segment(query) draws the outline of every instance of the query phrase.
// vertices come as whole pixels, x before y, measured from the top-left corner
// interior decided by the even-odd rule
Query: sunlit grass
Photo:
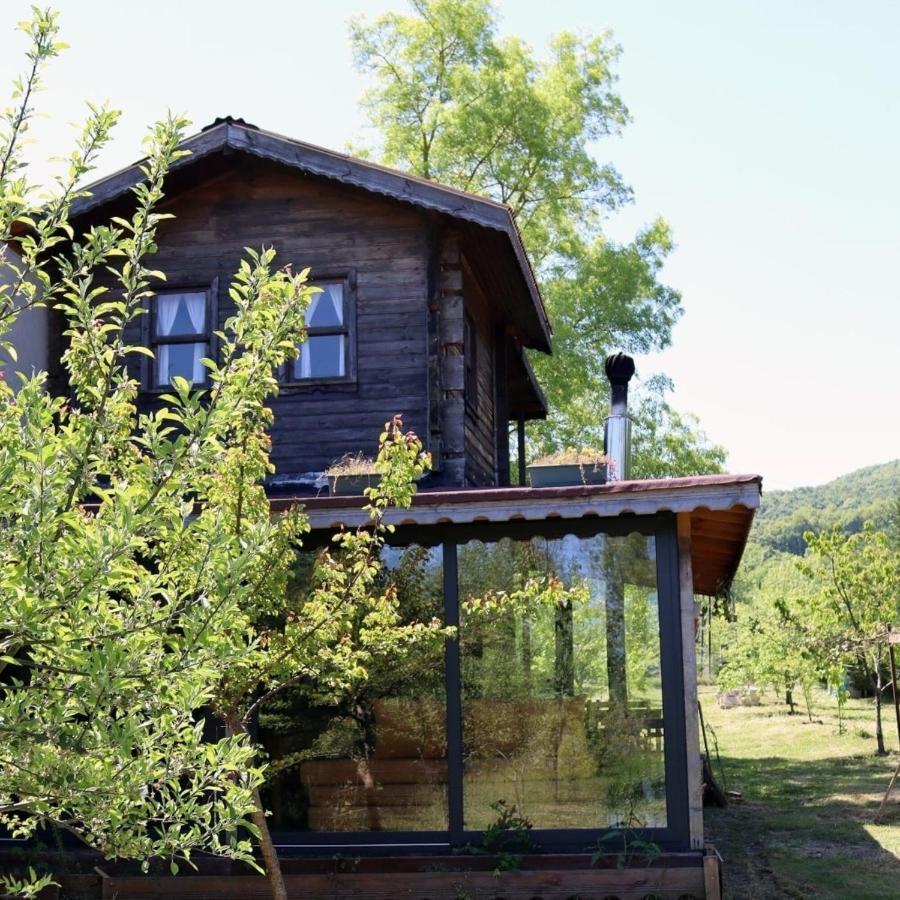
[[[742,791],[744,799],[725,810],[706,810],[707,839],[716,845],[725,860],[726,892],[729,898],[819,897],[846,900],[900,897],[900,789],[895,793],[885,816],[876,824],[875,814],[899,757],[893,706],[885,704],[884,726],[888,757],[875,756],[874,717],[872,701],[849,701],[844,714],[844,730],[840,734],[835,700],[822,690],[813,695],[811,722],[800,696],[797,715],[789,716],[787,707],[769,693],[760,706],[719,710],[713,688],[700,688],[703,713],[717,740],[727,788]]]

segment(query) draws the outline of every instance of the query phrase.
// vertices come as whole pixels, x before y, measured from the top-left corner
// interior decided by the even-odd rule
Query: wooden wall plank
[[[217,328],[234,312],[227,290],[247,247],[274,246],[278,253],[276,263],[312,268],[312,275],[339,276],[351,273],[355,281],[357,377],[355,384],[288,387],[269,404],[275,413],[272,453],[277,475],[320,471],[343,453],[374,449],[382,424],[397,413],[403,414],[406,426],[428,438],[428,299],[429,236],[419,210],[342,185],[292,173],[270,163],[252,160],[167,200],[166,209],[177,217],[160,224],[159,248],[152,265],[168,273],[168,286],[213,284],[218,278]],[[141,403],[148,410],[157,402],[152,395],[143,395]],[[127,339],[140,340],[139,323]],[[137,356],[133,375],[139,376]]]
[[[464,259],[464,280],[465,310],[475,325],[476,349],[476,384],[477,388],[475,402],[468,401],[466,405],[465,423],[466,483],[477,486],[492,486],[498,484],[497,444],[496,440],[495,337],[494,313],[479,283]]]

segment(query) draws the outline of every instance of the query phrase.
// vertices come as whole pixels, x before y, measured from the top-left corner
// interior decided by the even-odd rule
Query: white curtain
[[[157,297],[157,333],[161,336],[165,336],[170,334],[176,318],[181,295],[161,295]]]
[[[321,301],[325,294],[323,288],[323,292],[314,294],[306,312],[305,322],[307,326],[311,326]]]
[[[339,283],[320,285],[321,292],[314,295],[306,312],[306,325],[312,327],[319,325],[328,325],[343,324],[343,285]],[[320,322],[315,321],[316,314],[324,303],[325,305],[323,310],[326,314],[324,321]],[[334,313],[333,317],[327,313]]]
[[[343,335],[341,335],[339,341],[339,359],[338,372],[339,376],[345,376],[345,346],[346,342]]]
[[[204,333],[205,329],[205,317],[206,295],[202,293],[194,293],[182,295],[194,331],[199,334]]]
[[[319,286],[322,292],[314,294],[307,310],[305,320],[308,327],[343,325],[343,284],[339,282]],[[310,345],[317,339],[314,335],[300,345],[299,378],[306,379],[313,377]],[[345,372],[345,338],[337,335],[339,341],[338,372],[342,376]],[[321,310],[324,318],[317,322],[316,317]]]
[[[182,303],[187,314],[192,330],[200,335],[206,330],[206,293],[194,293],[157,295],[157,334],[161,337],[171,336]],[[191,354],[190,378],[196,385],[205,381],[205,369],[200,361],[207,353],[206,342],[179,345],[161,344],[157,346],[157,381],[159,386],[168,386],[172,376],[173,354]]]
[[[338,323],[343,324],[343,285],[340,283],[335,283],[325,286],[325,291],[331,304],[336,319]]]
[[[338,346],[337,371],[329,373],[329,377],[342,377],[345,373],[345,348],[346,340],[344,335],[330,335],[328,336],[316,336],[309,338],[301,345],[300,366],[300,378],[308,378],[313,377],[311,356],[310,349],[312,344],[317,341],[323,343],[337,341]],[[320,353],[322,352],[320,345]]]
[[[301,344],[300,353],[300,378],[311,378],[311,359],[309,346],[310,342],[309,338]]]
[[[194,384],[202,384],[205,379],[205,368],[201,362],[202,358],[207,355],[206,350],[207,345],[203,343],[192,344],[193,352],[193,367],[192,380]]]
[[[190,380],[195,384],[204,383],[206,370],[201,361],[207,354],[207,343],[190,343],[188,344],[162,344],[157,346],[157,369],[158,375],[157,380],[158,386],[165,387],[169,385],[173,374],[180,374],[172,371],[172,351],[187,354],[190,350],[191,362]]]

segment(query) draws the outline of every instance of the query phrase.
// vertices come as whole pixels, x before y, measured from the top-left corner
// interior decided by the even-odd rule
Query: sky
[[[598,157],[615,165],[635,191],[635,203],[608,221],[608,234],[625,241],[643,224],[661,215],[671,224],[678,247],[664,269],[663,280],[682,292],[685,312],[668,350],[636,360],[641,377],[662,370],[675,381],[674,405],[696,414],[710,439],[727,447],[729,471],[761,473],[767,489],[822,483],[844,472],[900,457],[900,287],[895,260],[900,242],[900,53],[900,4],[884,0],[850,3],[825,0],[552,0],[500,0],[501,34],[518,34],[540,52],[553,32],[612,30],[622,49],[618,88],[634,119],[622,135],[597,144]],[[227,113],[271,130],[339,150],[364,134],[358,99],[366,83],[354,69],[346,30],[349,17],[405,9],[403,0],[213,0],[56,0],[68,49],[49,71],[31,151],[37,178],[52,171],[44,159],[68,151],[73,131],[67,124],[83,118],[85,100],[107,101],[124,112],[114,140],[96,174],[106,174],[139,158],[141,137],[148,123],[171,109],[188,114],[198,128]],[[22,66],[24,42],[12,25],[27,14],[28,3],[8,0],[0,4],[0,84],[7,84]]]

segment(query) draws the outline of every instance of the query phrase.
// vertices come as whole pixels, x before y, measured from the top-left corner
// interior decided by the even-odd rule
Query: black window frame
[[[356,276],[354,270],[335,273],[321,272],[310,278],[310,285],[315,286],[339,283],[343,285],[342,302],[343,325],[337,326],[328,326],[307,328],[306,333],[307,338],[317,336],[344,335],[344,375],[338,376],[299,378],[294,375],[295,366],[300,360],[291,360],[284,365],[279,373],[280,386],[293,389],[314,388],[325,386],[355,385],[357,378],[356,325]]]
[[[667,826],[663,828],[631,829],[534,829],[531,834],[539,850],[581,852],[597,849],[599,839],[610,854],[618,852],[637,837],[654,843],[664,852],[690,851],[688,783],[679,565],[675,515],[665,513],[657,515],[527,521],[519,520],[497,523],[445,524],[429,526],[399,525],[386,541],[393,546],[442,546],[445,625],[459,627],[458,547],[471,540],[494,541],[504,538],[523,540],[534,537],[591,536],[602,534],[619,537],[636,532],[655,538],[665,760]],[[275,832],[272,837],[278,848],[313,855],[349,848],[359,853],[392,854],[450,851],[468,845],[478,845],[485,832],[463,829],[463,757],[461,663],[459,639],[449,639],[445,645],[447,764],[448,831],[348,832]],[[330,544],[329,533],[315,532],[308,536],[307,547]]]
[[[158,360],[156,348],[161,345],[207,343],[207,358],[215,358],[216,352],[215,331],[213,320],[217,310],[218,286],[218,278],[214,278],[211,282],[167,285],[164,289],[157,291],[145,301],[142,328],[142,344],[153,352],[153,358],[142,357],[141,374],[141,384],[143,393],[158,394],[171,391],[171,384],[158,384]],[[205,297],[205,331],[196,333],[162,336],[157,332],[158,310],[157,300],[160,295],[202,293]],[[208,370],[204,368],[204,379],[201,383],[192,382],[192,387],[202,389],[209,385]]]

